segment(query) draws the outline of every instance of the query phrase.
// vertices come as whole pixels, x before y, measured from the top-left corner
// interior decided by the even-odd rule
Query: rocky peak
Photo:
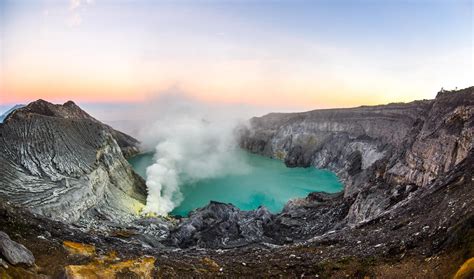
[[[21,120],[20,119],[44,117],[52,117],[62,119],[92,122],[93,124],[97,124],[112,135],[119,145],[125,157],[128,158],[138,153],[140,142],[134,138],[128,135],[114,129],[96,119],[83,110],[72,101],[68,101],[63,104],[53,104],[42,99],[40,99],[22,107],[17,109],[12,113],[9,114],[4,121],[4,124],[13,119]]]
[[[96,122],[100,122],[94,118],[84,111],[72,101],[68,101],[62,105],[60,104],[53,104],[42,99],[38,99],[24,107],[18,109],[8,117],[7,116],[6,122],[10,118],[20,117],[24,117],[32,114],[36,114],[44,116],[55,117],[69,119],[85,119]]]

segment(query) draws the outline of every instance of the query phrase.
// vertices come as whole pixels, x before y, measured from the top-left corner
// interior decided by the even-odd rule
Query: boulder
[[[29,266],[33,266],[35,259],[31,251],[30,251],[24,246],[10,239],[10,237],[5,233],[0,231],[0,253],[10,264],[14,265],[21,264],[25,264]]]

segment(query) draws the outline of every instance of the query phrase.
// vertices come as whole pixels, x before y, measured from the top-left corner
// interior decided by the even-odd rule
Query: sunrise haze
[[[191,1],[123,1],[75,0],[71,1],[0,1],[0,44],[1,52],[0,85],[0,104],[6,105],[29,102],[39,98],[60,102],[71,99],[81,103],[133,103],[145,101],[173,88],[205,101],[306,109],[334,107],[345,107],[432,98],[441,87],[449,89],[468,87],[473,82],[473,1]]]

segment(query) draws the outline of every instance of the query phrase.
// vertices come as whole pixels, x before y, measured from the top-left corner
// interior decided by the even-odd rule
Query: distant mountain
[[[14,106],[1,115],[0,116],[0,123],[3,123],[4,119],[12,112],[17,109],[24,107],[25,105],[22,104],[18,104]]]

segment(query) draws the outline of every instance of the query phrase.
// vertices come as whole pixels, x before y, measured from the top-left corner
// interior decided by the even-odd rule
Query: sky
[[[462,88],[474,85],[473,21],[473,0],[420,0],[378,1],[372,0],[254,1],[250,0],[232,1],[179,1],[69,0],[62,1],[22,0],[10,1],[0,0],[0,106],[29,102],[40,98],[55,102],[71,100],[86,104],[129,104],[146,102],[164,92],[176,91],[183,92],[203,101],[218,103],[269,106],[298,110],[318,108],[347,107],[434,98],[442,86],[447,89]]]

